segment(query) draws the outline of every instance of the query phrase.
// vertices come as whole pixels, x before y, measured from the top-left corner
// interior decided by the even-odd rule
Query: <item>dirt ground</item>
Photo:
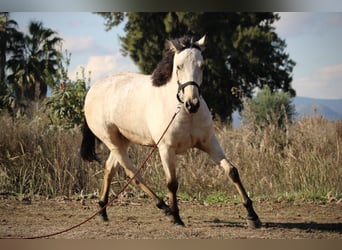
[[[180,213],[186,227],[175,226],[170,223],[170,218],[166,217],[148,198],[127,198],[116,201],[108,208],[109,222],[103,222],[98,215],[86,223],[70,231],[48,238],[69,239],[249,239],[253,238],[264,239],[342,239],[342,201],[327,202],[275,201],[264,201],[260,200],[254,201],[254,206],[263,224],[260,229],[248,229],[245,220],[246,213],[244,208],[240,203],[234,202],[206,205],[195,201],[189,202],[179,201]],[[96,199],[78,199],[58,198],[45,200],[41,199],[30,200],[2,196],[0,200],[0,238],[15,238],[30,237],[50,234],[64,230],[78,224],[96,212],[98,208]]]

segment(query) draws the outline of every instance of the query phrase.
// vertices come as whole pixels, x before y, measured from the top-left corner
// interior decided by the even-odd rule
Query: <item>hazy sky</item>
[[[281,19],[275,25],[281,38],[285,39],[287,44],[287,52],[293,60],[297,63],[294,70],[292,86],[296,91],[298,96],[333,99],[342,98],[342,54],[341,50],[342,38],[342,13],[316,12],[302,12],[286,13],[280,12]],[[72,53],[69,75],[72,79],[76,79],[76,72],[80,72],[80,66],[85,68],[86,72],[91,71],[91,82],[114,72],[127,71],[139,71],[129,57],[122,57],[120,50],[119,35],[123,34],[122,27],[117,27],[106,33],[104,26],[104,19],[100,16],[86,12],[16,12],[11,14],[11,18],[18,22],[20,30],[26,31],[29,20],[42,21],[45,27],[55,30],[64,40],[63,48]]]

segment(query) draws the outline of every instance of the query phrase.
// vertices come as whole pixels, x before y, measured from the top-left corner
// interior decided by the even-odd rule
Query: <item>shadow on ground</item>
[[[287,223],[271,222],[267,222],[263,224],[265,228],[272,228],[293,229],[297,229],[309,231],[326,231],[333,232],[342,233],[342,223],[326,223],[306,222],[299,222],[291,223],[289,222]]]
[[[285,222],[287,223],[281,222],[263,222],[262,225],[263,228],[286,229],[298,229],[308,231],[323,231],[341,233],[342,235],[342,223],[327,223],[305,222]],[[245,228],[247,227],[246,223],[242,222],[232,222],[224,221],[217,219],[215,219],[211,221],[204,221],[207,223],[212,223],[212,227],[232,227]]]

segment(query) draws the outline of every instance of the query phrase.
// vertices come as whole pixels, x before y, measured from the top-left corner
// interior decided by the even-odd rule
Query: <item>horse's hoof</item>
[[[182,220],[174,220],[173,223],[176,227],[177,226],[185,227],[185,225]]]
[[[98,203],[101,209],[102,209],[99,213],[100,217],[101,215],[102,221],[107,222],[109,220],[107,215],[106,208],[103,208],[106,206],[107,202],[105,201],[99,201]]]
[[[108,216],[105,216],[101,215],[101,218],[103,222],[108,222],[109,220]]]
[[[166,216],[172,215],[171,214],[171,210],[169,206],[165,204],[166,203],[162,200],[161,200],[156,204],[158,208],[164,210]]]
[[[246,219],[248,227],[252,229],[260,228],[262,225],[261,220],[260,222],[259,218],[248,218]]]
[[[177,226],[181,226],[184,227],[185,225],[183,221],[181,219],[178,213],[176,214],[174,214],[173,217],[173,224]]]

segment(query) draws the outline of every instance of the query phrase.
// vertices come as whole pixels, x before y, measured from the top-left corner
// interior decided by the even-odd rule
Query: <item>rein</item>
[[[36,239],[47,238],[61,234],[72,230],[84,224],[92,219],[96,216],[103,210],[112,204],[118,197],[129,185],[136,177],[145,166],[147,162],[151,157],[168,130],[175,119],[175,118],[181,109],[181,105],[179,104],[178,103],[176,110],[167,126],[157,142],[153,147],[152,149],[143,162],[132,177],[131,177],[121,190],[110,199],[107,203],[107,204],[83,221],[75,225],[63,230],[54,233],[43,235],[27,237],[0,237],[0,239]]]

